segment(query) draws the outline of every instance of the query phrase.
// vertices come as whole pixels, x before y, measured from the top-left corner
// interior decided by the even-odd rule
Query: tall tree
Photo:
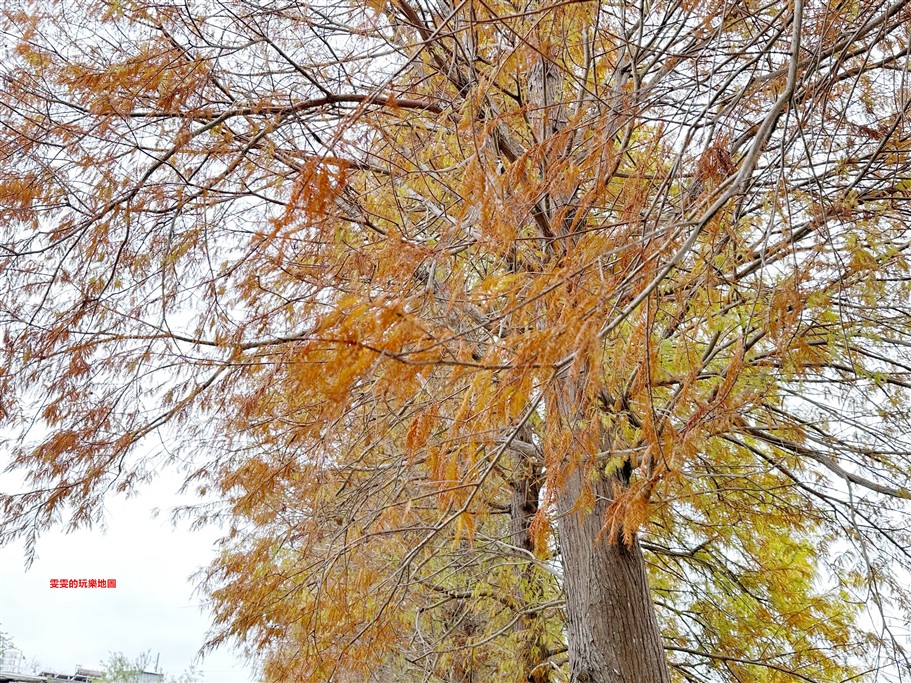
[[[181,466],[204,501],[191,513],[230,522],[222,553],[204,577],[216,618],[211,645],[236,638],[262,659],[268,680],[576,681],[580,683],[663,683],[667,681],[841,681],[908,667],[894,620],[907,615],[909,451],[909,262],[911,4],[905,0],[641,0],[635,3],[588,0],[370,0],[366,3],[227,0],[3,0],[4,51],[0,116],[3,346],[0,415],[20,431],[11,462],[27,474],[30,490],[2,496],[2,540],[24,536],[31,551],[39,532],[60,520],[77,527],[99,520],[107,493],[132,491],[163,465]],[[153,456],[140,444],[159,432],[167,445]]]

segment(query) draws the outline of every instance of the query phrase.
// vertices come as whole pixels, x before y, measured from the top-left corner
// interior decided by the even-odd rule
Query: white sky
[[[38,544],[38,558],[26,572],[22,544],[0,548],[0,628],[11,636],[27,662],[36,659],[43,669],[73,674],[77,666],[98,666],[113,652],[121,652],[131,660],[150,649],[153,658],[160,653],[160,669],[169,675],[178,675],[190,666],[204,641],[210,621],[189,577],[212,560],[218,529],[189,532],[186,524],[173,528],[168,517],[169,506],[181,501],[175,494],[180,482],[172,477],[157,480],[132,499],[112,498],[107,501],[107,530],[81,531],[67,535],[56,529],[42,536]],[[252,668],[236,653],[222,649],[195,663],[203,683],[242,683],[253,680]],[[116,578],[115,589],[50,589],[50,578]],[[156,506],[163,510],[156,520],[151,515]],[[8,474],[1,479],[8,485]]]

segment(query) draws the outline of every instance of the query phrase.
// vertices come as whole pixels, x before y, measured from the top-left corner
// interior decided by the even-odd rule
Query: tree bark
[[[539,505],[540,485],[539,465],[527,456],[515,453],[512,476],[510,483],[511,491],[509,526],[511,545],[533,554],[535,549],[529,531]],[[531,683],[548,683],[551,679],[551,669],[546,660],[546,635],[541,613],[532,613],[521,616],[514,625],[514,630],[522,635],[517,654],[519,669],[519,679]],[[543,598],[540,570],[530,562],[519,569],[521,580],[517,597],[521,603],[535,604]],[[532,443],[531,428],[525,427],[519,436],[527,443]]]
[[[637,540],[629,547],[617,538],[610,539],[606,530],[602,535],[606,512],[612,498],[611,481],[603,475],[592,483],[596,500],[591,510],[576,510],[586,468],[578,466],[568,477],[558,497],[558,507],[560,515],[559,540],[563,560],[567,618],[566,635],[573,683],[669,683],[670,677],[662,642],[649,590],[644,559]]]

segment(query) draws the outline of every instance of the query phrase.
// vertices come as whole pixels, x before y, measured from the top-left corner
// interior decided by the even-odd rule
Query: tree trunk
[[[669,683],[670,678],[662,642],[648,586],[644,560],[638,542],[629,547],[620,540],[601,533],[612,494],[610,480],[602,476],[592,483],[596,500],[591,510],[575,510],[587,468],[581,467],[570,473],[558,498],[560,518],[559,538],[564,570],[564,587],[566,595],[566,633],[573,683]]]
[[[538,465],[528,456],[516,452],[510,484],[512,492],[510,506],[509,527],[511,544],[530,553],[534,552],[534,545],[529,534],[531,524],[538,510],[540,489]],[[535,683],[548,683],[551,679],[551,670],[546,657],[546,635],[542,613],[530,613],[520,617],[513,626],[514,630],[521,635],[517,656],[519,668],[519,680]],[[543,597],[541,570],[531,562],[518,566],[521,578],[517,597],[521,603],[532,605],[538,603]],[[530,445],[533,441],[531,429],[526,426],[518,436]]]

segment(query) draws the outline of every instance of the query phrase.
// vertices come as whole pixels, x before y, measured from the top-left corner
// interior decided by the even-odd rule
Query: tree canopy
[[[0,93],[0,406],[13,467],[26,474],[29,490],[0,496],[0,540],[25,537],[28,551],[50,525],[84,526],[101,520],[105,495],[134,492],[163,466],[179,467],[201,499],[191,518],[227,523],[222,552],[202,578],[215,617],[209,647],[236,640],[261,662],[268,681],[574,681],[580,683],[903,680],[909,672],[901,623],[908,620],[911,334],[909,269],[911,174],[911,4],[905,0],[367,0],[157,0],[3,0]]]

